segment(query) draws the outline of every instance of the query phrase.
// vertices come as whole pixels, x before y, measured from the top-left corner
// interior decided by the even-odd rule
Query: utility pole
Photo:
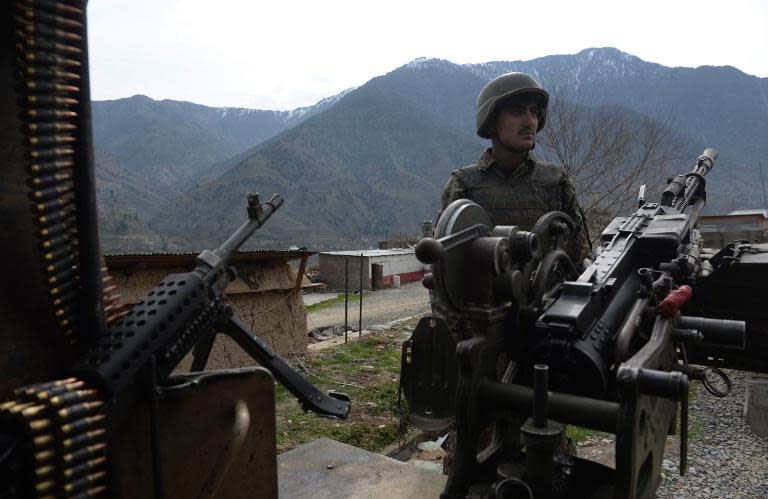
[[[360,277],[359,300],[359,319],[358,328],[359,338],[362,334],[362,321],[363,299],[363,269],[364,255],[362,252],[360,255]]]
[[[349,256],[345,256],[345,286],[344,301],[345,305],[344,324],[344,331],[345,343],[349,342],[348,341],[348,312],[349,290]]]
[[[762,162],[758,162],[761,175],[761,182],[764,201],[764,205],[766,212],[766,216],[768,216],[768,198],[766,195],[766,189],[764,175],[763,171]]]

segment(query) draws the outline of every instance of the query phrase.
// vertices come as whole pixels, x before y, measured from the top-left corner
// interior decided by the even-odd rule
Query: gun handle
[[[270,371],[275,378],[298,399],[303,409],[312,411],[321,416],[342,419],[346,419],[351,409],[351,402],[348,396],[342,393],[332,392],[326,394],[321,391],[292,368],[257,337],[237,318],[231,317],[225,324],[222,332],[230,337],[246,352],[261,365]]]

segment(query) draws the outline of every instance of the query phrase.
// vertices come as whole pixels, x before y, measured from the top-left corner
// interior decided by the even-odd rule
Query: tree
[[[587,217],[592,233],[603,228],[613,218],[632,208],[640,185],[647,184],[649,189],[645,199],[654,199],[664,185],[669,163],[680,158],[679,153],[680,145],[672,132],[674,120],[671,114],[651,116],[638,114],[618,106],[589,107],[578,93],[563,85],[558,85],[553,92],[547,115],[547,124],[538,139],[538,145],[544,156],[562,165],[573,183],[581,206]]]

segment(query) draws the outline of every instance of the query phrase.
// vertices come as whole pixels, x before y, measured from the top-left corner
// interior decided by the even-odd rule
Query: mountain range
[[[328,98],[311,107],[286,112],[209,107],[178,101],[155,101],[143,96],[93,103],[97,186],[103,247],[108,252],[171,250],[196,251],[220,244],[245,218],[245,197],[248,192],[280,193],[287,203],[249,243],[249,247],[306,246],[314,250],[372,246],[387,233],[416,232],[422,220],[435,218],[439,196],[451,170],[475,161],[486,144],[474,135],[475,96],[489,79],[509,71],[525,71],[535,76],[546,88],[564,88],[595,109],[608,109],[636,120],[644,116],[671,116],[680,159],[668,173],[687,172],[699,152],[711,145],[722,153],[708,181],[708,209],[720,212],[762,205],[759,163],[768,153],[768,78],[757,78],[730,67],[670,68],[644,61],[610,47],[530,60],[461,65],[438,59],[417,59],[359,87]]]

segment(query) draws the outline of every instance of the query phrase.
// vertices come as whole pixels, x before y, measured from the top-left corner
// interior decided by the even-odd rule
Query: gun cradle
[[[701,256],[696,240],[695,225],[704,203],[703,178],[713,165],[717,152],[708,148],[697,161],[692,172],[676,178],[658,203],[644,203],[632,216],[616,218],[601,235],[605,245],[595,260],[578,276],[564,251],[569,240],[553,238],[552,234],[569,234],[569,217],[556,211],[543,216],[530,234],[515,227],[492,227],[484,209],[466,199],[449,204],[437,224],[436,239],[423,239],[416,248],[417,258],[433,267],[423,283],[432,290],[433,317],[422,320],[404,349],[402,385],[411,410],[410,422],[432,429],[453,421],[456,439],[447,484],[442,497],[651,498],[658,486],[666,436],[676,431],[677,408],[680,403],[681,473],[686,471],[688,378],[701,379],[701,370],[687,365],[686,347],[733,354],[716,356],[721,366],[744,348],[745,323],[681,315],[695,287],[720,271],[721,260]],[[555,455],[563,434],[562,424],[572,424],[616,434],[616,470],[572,457]],[[455,365],[446,361],[447,335],[456,345]]]

